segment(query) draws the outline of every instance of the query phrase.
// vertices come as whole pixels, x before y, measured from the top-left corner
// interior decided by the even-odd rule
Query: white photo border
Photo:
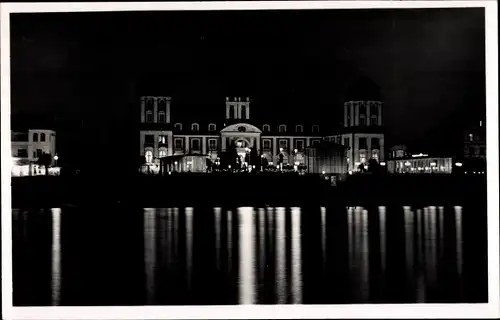
[[[300,318],[304,319],[321,318],[494,318],[500,318],[499,263],[499,225],[498,98],[498,66],[497,1],[387,1],[286,1],[262,2],[258,1],[226,2],[135,2],[115,3],[111,2],[85,3],[0,3],[1,61],[1,134],[2,232],[2,306],[4,319],[182,319],[271,319]],[[455,7],[485,7],[486,41],[486,69],[487,139],[488,263],[488,290],[489,302],[481,304],[427,304],[363,305],[283,305],[225,306],[121,307],[12,307],[12,224],[10,178],[11,155],[10,122],[10,13],[21,12],[68,12],[192,10],[241,10],[326,9],[363,9],[444,8]]]

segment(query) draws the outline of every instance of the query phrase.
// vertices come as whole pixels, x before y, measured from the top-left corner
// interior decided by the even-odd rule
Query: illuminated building
[[[36,164],[39,158],[43,153],[50,154],[52,161],[51,165],[53,165],[57,162],[56,151],[56,134],[54,130],[38,129],[31,129],[26,132],[15,132],[11,131],[11,146],[12,168],[12,176],[17,176],[38,175],[45,174],[45,168]]]
[[[347,156],[348,170],[356,170],[358,165],[372,158],[380,162],[384,160],[384,138],[382,116],[382,103],[378,92],[367,78],[361,78],[350,87],[343,108],[343,128],[328,128],[324,124],[320,127],[320,119],[315,123],[269,123],[265,122],[255,123],[251,117],[251,101],[249,97],[225,97],[225,118],[206,122],[182,122],[170,116],[174,106],[171,97],[159,96],[141,96],[140,156],[144,156],[146,164],[143,170],[159,172],[160,158],[183,155],[203,155],[213,163],[219,161],[221,154],[234,144],[241,159],[248,155],[252,149],[256,150],[261,159],[271,166],[275,166],[279,163],[290,166],[306,166],[305,152],[306,148],[319,144],[322,140],[344,145],[349,148]]]
[[[485,121],[479,121],[476,126],[474,126],[465,132],[464,137],[464,158],[481,158],[485,159],[486,155],[486,132]]]
[[[387,172],[391,173],[422,174],[429,174],[433,173],[438,174],[451,174],[454,168],[453,158],[449,157],[433,157],[426,154],[416,154],[409,156],[405,153],[404,156],[391,158],[387,162]]]

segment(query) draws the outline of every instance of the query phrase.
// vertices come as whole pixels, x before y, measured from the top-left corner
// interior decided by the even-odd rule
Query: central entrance
[[[238,155],[241,161],[240,163],[244,165],[249,160],[245,158],[250,155],[251,148],[255,148],[258,153],[260,153],[260,137],[261,131],[256,127],[252,125],[244,123],[239,123],[228,126],[221,130],[221,134],[222,150],[227,151],[230,146],[234,143]]]

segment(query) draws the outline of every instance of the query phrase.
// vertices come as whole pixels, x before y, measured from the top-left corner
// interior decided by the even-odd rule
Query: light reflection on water
[[[428,302],[458,299],[454,288],[447,288],[450,281],[461,289],[460,299],[468,299],[465,293],[466,286],[478,286],[473,274],[464,275],[464,264],[472,265],[472,269],[480,270],[472,251],[465,255],[463,212],[469,212],[460,206],[453,207],[395,208],[380,206],[375,208],[349,207],[342,210],[322,207],[315,210],[297,207],[257,208],[250,207],[230,208],[147,208],[143,210],[142,242],[143,268],[127,274],[123,281],[144,276],[142,284],[144,299],[136,304],[172,304],[173,298],[177,304],[203,304],[205,298],[209,304],[257,304],[262,303],[285,304],[318,303],[316,299],[321,296],[322,303],[337,303],[337,296],[349,296],[350,303],[388,302]],[[70,226],[66,220],[77,219],[75,215],[65,215],[66,209],[55,208],[50,210],[51,232],[51,296],[49,305],[65,305],[65,301],[76,301],[65,296],[78,291],[78,287],[70,276],[79,263],[68,260],[61,274],[61,264],[65,256],[62,246],[69,246],[60,233]],[[33,233],[29,227],[33,214],[14,209],[14,245],[23,246]],[[132,235],[138,223],[128,223],[132,218],[120,216],[121,236]],[[108,270],[117,270],[138,260],[125,250],[129,256],[117,257],[116,266]],[[24,250],[22,263],[32,263]],[[105,244],[106,238],[88,243]],[[108,285],[102,281],[95,284],[95,288]],[[344,215],[344,220],[332,215]],[[98,246],[87,252],[98,251]],[[65,232],[71,238],[71,229]],[[105,237],[99,233],[94,237]],[[439,270],[446,270],[440,275]]]

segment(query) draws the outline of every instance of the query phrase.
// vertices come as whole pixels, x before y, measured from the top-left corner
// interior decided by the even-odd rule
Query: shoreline
[[[422,176],[384,175],[377,176],[365,175],[348,176],[345,181],[339,181],[334,188],[329,181],[320,176],[275,175],[203,174],[179,174],[165,177],[154,176],[108,177],[75,176],[71,177],[55,176],[17,177],[12,179],[12,208],[39,207],[57,207],[65,205],[81,206],[92,205],[118,205],[143,207],[182,206],[309,206],[354,205],[359,206],[388,205],[459,205],[467,203],[486,203],[486,176],[464,176],[458,175]]]

